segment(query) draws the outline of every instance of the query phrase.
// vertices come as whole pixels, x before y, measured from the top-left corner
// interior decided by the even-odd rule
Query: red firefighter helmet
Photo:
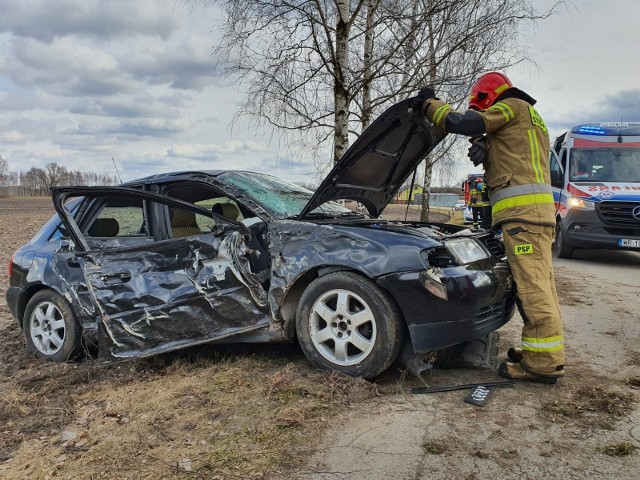
[[[481,177],[477,177],[479,178],[476,178],[475,182],[478,183],[483,183],[484,181],[485,180]]]
[[[476,108],[480,110],[484,110],[492,106],[499,95],[509,88],[513,87],[512,83],[506,75],[498,72],[491,72],[484,75],[478,79],[471,89],[469,104],[470,108]]]

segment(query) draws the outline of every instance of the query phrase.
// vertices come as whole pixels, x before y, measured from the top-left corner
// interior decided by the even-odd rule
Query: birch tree
[[[5,185],[6,182],[9,176],[9,168],[8,161],[0,155],[0,186]]]
[[[214,49],[219,74],[234,80],[245,96],[236,117],[254,120],[257,126],[267,126],[286,137],[291,144],[304,146],[306,151],[320,155],[329,146],[333,147],[332,162],[325,158],[322,166],[337,162],[348,148],[350,138],[354,138],[380,113],[391,104],[416,93],[422,86],[430,85],[451,103],[459,106],[465,98],[474,79],[486,71],[508,68],[528,59],[524,33],[525,28],[553,13],[562,1],[545,11],[536,10],[533,0],[202,0],[184,0],[193,7],[203,2],[220,8],[222,19],[217,25],[222,39]],[[451,147],[449,140],[425,162],[424,187],[428,193],[433,165],[447,160]]]

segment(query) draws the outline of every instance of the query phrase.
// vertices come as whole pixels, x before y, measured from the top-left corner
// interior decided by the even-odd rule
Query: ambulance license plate
[[[619,247],[623,247],[640,248],[640,240],[626,239],[619,239],[618,244]]]

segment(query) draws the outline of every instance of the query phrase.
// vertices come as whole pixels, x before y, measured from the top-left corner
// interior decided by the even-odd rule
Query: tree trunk
[[[408,30],[409,34],[407,36],[406,43],[403,49],[404,63],[404,68],[402,82],[402,86],[408,86],[409,80],[414,69],[414,59],[417,49],[416,47],[415,32],[417,28],[417,24],[418,0],[413,0],[412,5],[412,10],[409,22]],[[425,85],[413,85],[413,89],[409,90],[418,90]]]
[[[432,178],[432,170],[433,164],[431,154],[425,160],[425,176],[423,186],[423,192],[421,206],[421,211],[420,222],[428,222],[430,209],[430,193]]]
[[[376,5],[376,0],[368,0],[367,6],[365,39],[364,44],[363,64],[364,68],[363,72],[362,103],[362,113],[361,122],[363,131],[368,127],[371,122],[372,111],[371,98],[372,68],[371,69],[373,55],[374,37],[374,28],[373,28]]]
[[[420,221],[427,222],[428,220],[430,208],[430,192],[432,179],[433,161],[433,152],[425,158],[425,170],[423,187],[422,206]],[[427,22],[429,34],[429,55],[430,67],[428,75],[430,85],[436,85],[436,56],[435,33],[433,29],[433,22],[430,16]],[[429,1],[429,8],[432,9],[433,5],[433,0]]]
[[[350,101],[346,84],[347,79],[346,76],[348,69],[349,52],[348,48],[349,38],[349,0],[340,0],[337,2],[338,12],[336,31],[336,58],[334,88],[335,116],[334,137],[334,165],[338,162],[348,148],[349,144],[348,132],[349,110],[349,105]]]

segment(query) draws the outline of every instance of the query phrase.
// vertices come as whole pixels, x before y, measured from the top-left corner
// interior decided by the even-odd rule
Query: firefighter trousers
[[[552,248],[554,227],[512,221],[501,224],[503,237],[508,260],[517,289],[517,304],[524,322],[522,337],[523,360],[519,363],[523,369],[535,374],[548,375],[563,375],[564,359],[564,341],[562,320],[556,288],[552,264]]]

